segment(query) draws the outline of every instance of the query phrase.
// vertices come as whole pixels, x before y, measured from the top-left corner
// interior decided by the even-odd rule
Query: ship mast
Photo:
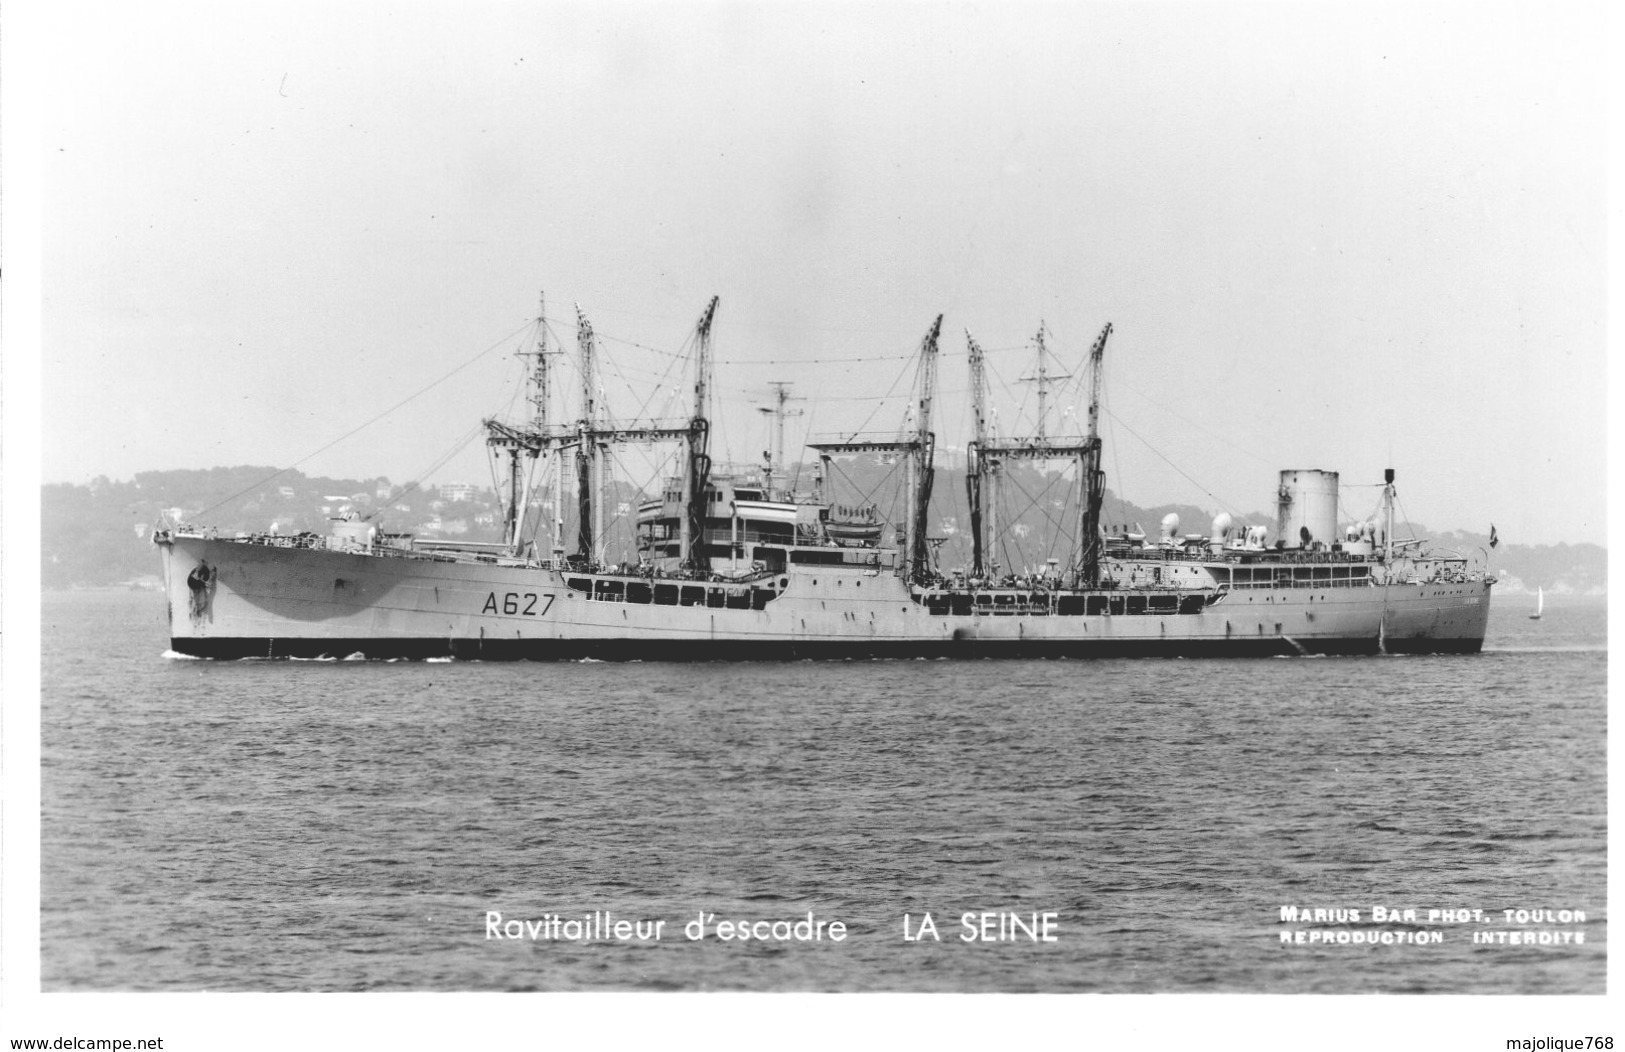
[[[554,523],[552,534],[555,561],[562,553],[558,533],[561,521],[558,514],[558,463],[562,448],[575,443],[550,427],[549,408],[551,397],[548,356],[557,352],[548,348],[544,296],[538,321],[538,336],[536,350],[530,352],[518,351],[520,358],[534,355],[535,361],[527,380],[534,415],[527,424],[515,426],[492,419],[484,420],[489,447],[506,451],[509,456],[509,498],[504,520],[504,543],[512,556],[519,557],[524,551],[523,532],[525,516],[529,501],[529,474],[521,468],[521,453],[534,461],[544,449],[551,453],[554,476]]]
[[[580,440],[577,451],[578,501],[578,527],[577,556],[592,562],[594,549],[594,519],[597,496],[594,490],[597,481],[596,408],[594,392],[595,362],[595,338],[591,324],[578,304],[576,308],[578,323],[577,337],[582,379],[582,414],[579,424]]]
[[[695,379],[695,404],[687,435],[689,455],[685,482],[684,505],[680,526],[681,536],[682,566],[692,570],[702,569],[708,564],[704,554],[704,530],[708,505],[709,473],[711,462],[708,452],[708,386],[711,368],[710,347],[711,326],[719,298],[714,296],[696,326]]]
[[[540,293],[539,297],[538,342],[533,378],[533,428],[538,435],[547,436],[549,431],[549,417],[551,396],[548,357],[547,331],[545,293]],[[556,501],[558,458],[557,443],[550,440],[548,444],[550,456],[549,470],[554,480],[555,496],[550,515],[552,522],[549,532],[550,546],[556,559],[558,544],[557,532],[559,519]],[[517,518],[522,523],[524,513],[522,509]],[[517,535],[514,544],[518,549]]]
[[[967,339],[974,425],[974,433],[969,452],[966,477],[967,497],[970,510],[972,545],[972,576],[979,578],[985,575],[982,522],[984,477],[991,474],[994,466],[983,454],[987,441],[986,410],[986,374],[983,350],[967,330]]]
[[[564,445],[561,435],[550,435],[548,441],[551,483],[550,518],[550,548],[552,564],[556,569],[563,555],[562,529],[563,525],[562,496],[562,452]],[[538,423],[545,433],[551,396],[548,371],[545,358],[546,350],[545,294],[542,299],[543,314],[536,377],[539,385],[536,406]]]
[[[943,316],[939,314],[921,345],[917,389],[917,407],[914,457],[918,467],[916,477],[910,541],[910,570],[913,578],[924,574],[929,564],[927,556],[929,511],[929,504],[934,482],[934,434],[932,430],[932,404],[936,386],[938,339]]]
[[[1113,327],[1108,321],[1092,348],[1089,363],[1091,396],[1088,419],[1088,433],[1082,465],[1084,476],[1081,481],[1085,494],[1079,537],[1080,551],[1079,570],[1084,587],[1093,587],[1098,583],[1101,548],[1099,522],[1104,493],[1104,472],[1101,466],[1101,444],[1098,423],[1102,376],[1103,351]]]
[[[529,431],[544,442],[547,438],[549,390],[547,355],[548,355],[545,300],[545,293],[539,297],[538,334],[536,349],[532,353],[535,360],[529,380],[529,400],[534,408]],[[541,447],[535,443],[524,447],[514,445],[510,447],[510,499],[505,528],[506,539],[511,553],[517,556],[521,552],[523,543],[521,538],[529,499],[527,474],[522,469],[520,455],[522,451],[532,460],[536,459]]]
[[[532,379],[533,426],[540,434],[547,430],[550,396],[548,366],[546,356],[550,353],[547,342],[545,292],[539,294],[538,336],[535,364]]]
[[[920,347],[916,389],[915,424],[907,435],[885,440],[854,439],[808,444],[827,461],[831,453],[899,453],[905,457],[904,463],[909,476],[904,485],[905,511],[901,525],[904,537],[899,545],[904,561],[899,570],[906,580],[926,573],[928,541],[926,536],[930,495],[934,478],[933,452],[934,436],[930,431],[932,402],[935,393],[937,345],[943,315],[938,315]]]
[[[1081,495],[1077,561],[1073,569],[1080,587],[1093,587],[1098,583],[1100,550],[1099,533],[1099,516],[1104,490],[1104,475],[1100,468],[1100,441],[1098,433],[1098,420],[1101,366],[1104,347],[1112,328],[1108,322],[1093,346],[1090,361],[1092,391],[1089,415],[1089,432],[1082,442],[1053,441],[1044,435],[1041,421],[1038,435],[1032,438],[1010,441],[982,440],[978,452],[978,461],[996,456],[1006,459],[1040,460],[1073,459],[1077,463]],[[1048,374],[1042,367],[1038,375],[1042,382],[1047,382]],[[1040,346],[1042,352],[1042,329],[1040,329]]]
[[[1037,391],[1037,425],[1034,433],[1035,441],[1041,445],[1047,443],[1047,399],[1050,380],[1069,378],[1071,374],[1062,374],[1052,377],[1047,371],[1047,351],[1045,343],[1046,327],[1042,320],[1035,338],[1037,349],[1037,366],[1035,376],[1020,378],[1025,382],[1035,382]]]
[[[775,390],[774,405],[765,407],[757,407],[760,412],[774,420],[774,443],[769,457],[766,483],[767,499],[776,499],[773,493],[773,481],[776,475],[785,473],[784,450],[784,425],[786,417],[803,415],[803,410],[790,410],[785,408],[785,403],[790,400],[803,401],[800,397],[793,398],[787,393],[791,383],[785,381],[772,381],[767,384]]]
[[[1384,563],[1392,564],[1393,560],[1395,517],[1395,470],[1388,467],[1385,471],[1385,478],[1383,502],[1385,515],[1384,535]]]
[[[599,424],[595,335],[589,319],[577,304],[577,335],[581,376],[581,416],[571,428],[550,423],[551,383],[547,355],[559,353],[548,347],[545,332],[545,302],[534,370],[530,377],[533,417],[527,426],[515,426],[487,419],[488,444],[511,451],[516,463],[521,450],[534,459],[544,448],[553,456],[553,560],[556,567],[563,559],[562,456],[564,449],[576,446],[578,507],[577,559],[595,569],[604,562],[604,554],[594,546],[604,544],[603,516],[606,450],[615,442],[687,441],[690,461],[686,475],[683,548],[685,563],[699,565],[710,459],[705,450],[709,429],[706,412],[710,374],[710,326],[718,302],[714,297],[699,323],[695,386],[695,413],[684,427],[667,427],[654,422],[609,428]],[[517,546],[527,499],[520,470],[513,468],[514,499],[508,513],[509,544]]]

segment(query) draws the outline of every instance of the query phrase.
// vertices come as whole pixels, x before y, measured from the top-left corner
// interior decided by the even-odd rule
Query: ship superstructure
[[[1393,536],[1394,477],[1386,474],[1381,519],[1339,528],[1336,472],[1282,471],[1274,532],[1217,515],[1203,533],[1184,533],[1167,520],[1156,540],[1100,522],[1105,487],[1099,428],[1102,359],[1113,327],[1105,325],[1090,350],[1088,427],[1079,435],[1048,432],[1045,329],[1038,331],[1038,426],[1022,437],[1000,438],[989,423],[984,352],[967,332],[974,423],[965,470],[972,550],[967,566],[943,570],[930,529],[937,443],[933,432],[940,315],[919,344],[911,413],[900,433],[847,435],[810,442],[820,462],[810,494],[797,491],[783,472],[782,436],[759,472],[714,471],[710,447],[711,334],[718,303],[713,298],[696,324],[692,344],[692,411],[686,420],[607,423],[598,403],[596,335],[577,309],[580,415],[562,422],[552,412],[555,356],[541,324],[529,374],[532,414],[523,424],[486,420],[488,445],[509,460],[504,542],[486,547],[415,543],[361,522],[337,522],[330,536],[235,535],[181,526],[157,532],[170,602],[171,647],[180,654],[224,658],[260,657],[675,660],[852,657],[1020,657],[1213,656],[1474,652],[1482,648],[1493,576],[1460,553],[1430,554]],[[1078,484],[1070,552],[1036,566],[1005,568],[995,556],[1000,490],[1012,463],[1058,464]],[[609,450],[621,443],[672,443],[679,469],[635,507],[635,557],[611,564],[605,545],[604,473]],[[902,514],[885,514],[870,500],[839,501],[828,486],[836,459],[869,455],[892,458],[902,467]],[[575,550],[565,549],[563,477],[574,474]],[[532,501],[530,466],[549,463],[550,500]],[[770,412],[781,430],[788,397],[782,384]],[[544,524],[525,513],[536,504],[549,510]]]

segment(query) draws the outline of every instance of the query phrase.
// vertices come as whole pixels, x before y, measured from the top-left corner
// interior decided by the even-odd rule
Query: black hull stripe
[[[934,658],[970,659],[1093,658],[1155,657],[1224,658],[1318,655],[1374,655],[1380,652],[1377,639],[1301,639],[1294,643],[1281,638],[1197,640],[1078,640],[822,641],[792,641],[504,640],[408,638],[398,639],[277,639],[236,637],[171,639],[172,650],[183,655],[219,659],[270,658],[341,659],[359,654],[370,660],[452,658],[463,660],[516,661],[580,660],[685,662],[700,661],[767,661]],[[1482,637],[1387,639],[1387,653],[1479,653]]]

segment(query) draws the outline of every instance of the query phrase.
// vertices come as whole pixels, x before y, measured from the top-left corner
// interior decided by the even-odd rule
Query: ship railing
[[[1226,586],[1238,590],[1302,589],[1317,590],[1332,588],[1359,588],[1371,586],[1381,586],[1382,582],[1369,574],[1347,578],[1261,581],[1243,581],[1227,582]],[[1471,583],[1482,580],[1486,575],[1482,572],[1459,569],[1440,570],[1428,576],[1410,575],[1406,578],[1413,583]]]
[[[1209,605],[1222,600],[1223,589],[1144,589],[1121,590],[1109,589],[1062,589],[1054,591],[923,589],[912,592],[912,600],[932,615],[989,616],[1163,615],[1169,616],[1199,613]]]
[[[764,579],[774,575],[766,574],[747,579],[731,579],[723,581],[695,579],[648,577],[566,580],[569,587],[580,590],[588,601],[663,606],[696,606],[715,609],[762,610],[782,593],[777,586],[760,587]]]
[[[1240,581],[1226,582],[1228,587],[1239,590],[1246,589],[1278,589],[1293,588],[1314,589],[1360,587],[1365,587],[1373,583],[1369,574],[1355,577],[1320,579],[1257,581]]]
[[[725,528],[708,527],[702,532],[699,543],[707,545],[726,545],[732,542],[742,545],[749,544],[790,545],[796,542],[788,529],[777,532],[748,529],[741,529],[736,532]],[[679,540],[680,533],[664,526],[642,527],[638,539],[644,548],[654,544],[669,544]]]
[[[367,543],[306,532],[291,534],[280,534],[240,531],[228,536],[210,527],[204,530],[176,530],[174,536],[224,541],[232,543],[297,550],[321,550],[376,557],[417,559],[441,562],[496,562],[498,557],[492,553],[459,552],[415,549],[387,543]]]
[[[560,563],[561,572],[591,580],[615,580],[623,582],[647,582],[713,586],[731,586],[748,585],[783,575],[783,570],[757,565],[748,571],[736,574],[713,572],[699,573],[663,570],[648,565],[640,566],[587,568],[577,564]]]
[[[1181,562],[1238,564],[1262,562],[1296,565],[1320,564],[1339,565],[1360,565],[1381,562],[1380,555],[1355,553],[1339,550],[1304,551],[1300,549],[1248,548],[1225,548],[1216,553],[1207,545],[1180,547],[1164,547],[1153,545],[1145,548],[1109,543],[1103,553],[1110,559],[1141,562]]]
[[[200,529],[184,527],[174,530],[174,536],[208,540],[217,540],[236,543],[295,549],[319,549],[327,547],[327,538],[318,534],[307,532],[284,534],[237,532],[232,535],[222,535],[218,528],[212,527]]]
[[[704,531],[702,543],[727,545],[732,539],[741,544],[767,544],[788,545],[794,543],[791,532],[787,530],[777,532],[741,529],[735,533],[723,528],[708,528]]]

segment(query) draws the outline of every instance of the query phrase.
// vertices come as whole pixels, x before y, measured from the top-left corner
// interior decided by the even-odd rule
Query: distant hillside
[[[486,491],[487,502],[442,500],[437,492],[393,485],[386,479],[333,479],[257,465],[225,468],[144,472],[128,483],[99,477],[88,485],[56,484],[42,486],[42,587],[53,588],[118,584],[157,574],[159,563],[149,537],[159,520],[215,526],[226,532],[329,532],[329,518],[351,512],[366,516],[382,511],[391,528],[438,535],[448,521],[472,533],[475,519],[488,514],[495,497]]]
[[[159,563],[150,541],[151,528],[162,519],[214,526],[226,532],[328,532],[331,518],[349,513],[375,518],[391,531],[475,541],[499,540],[504,508],[493,490],[469,485],[399,486],[385,478],[333,479],[260,466],[143,472],[127,483],[98,478],[88,485],[55,484],[42,487],[42,584],[46,589],[114,585],[154,577]],[[1000,545],[998,560],[1010,570],[1041,566],[1050,558],[1067,561],[1079,510],[1068,478],[1020,463],[1009,465],[998,513],[999,523],[1013,526]],[[1504,543],[1491,554],[1491,566],[1503,574],[1502,589],[1515,594],[1541,587],[1551,594],[1603,595],[1606,585],[1606,549],[1592,544],[1531,546]],[[874,458],[836,460],[824,488],[827,501],[878,505],[883,518],[900,517],[900,467]],[[937,565],[948,570],[970,563],[968,503],[963,470],[938,470],[932,497],[931,535],[939,540]],[[1101,516],[1108,527],[1137,525],[1154,537],[1165,514],[1180,516],[1179,533],[1207,533],[1210,513],[1190,505],[1140,506],[1121,501],[1108,489]],[[631,518],[641,494],[628,484],[616,484],[607,512],[610,559],[633,559]],[[1432,533],[1415,524],[1397,532],[1431,538],[1439,546],[1488,551],[1488,535],[1465,532]],[[812,490],[814,467],[802,464],[789,469],[799,492]],[[1274,515],[1257,512],[1241,517],[1240,523],[1274,526]],[[565,509],[567,545],[575,530],[573,504]]]
[[[1417,535],[1429,538],[1438,546],[1449,547],[1476,554],[1481,550],[1489,554],[1489,566],[1500,574],[1499,590],[1506,594],[1534,594],[1537,587],[1550,594],[1565,595],[1602,596],[1606,594],[1607,572],[1606,548],[1589,543],[1530,546],[1503,542],[1494,550],[1489,549],[1489,535],[1463,531],[1433,533],[1420,526],[1414,526]]]

